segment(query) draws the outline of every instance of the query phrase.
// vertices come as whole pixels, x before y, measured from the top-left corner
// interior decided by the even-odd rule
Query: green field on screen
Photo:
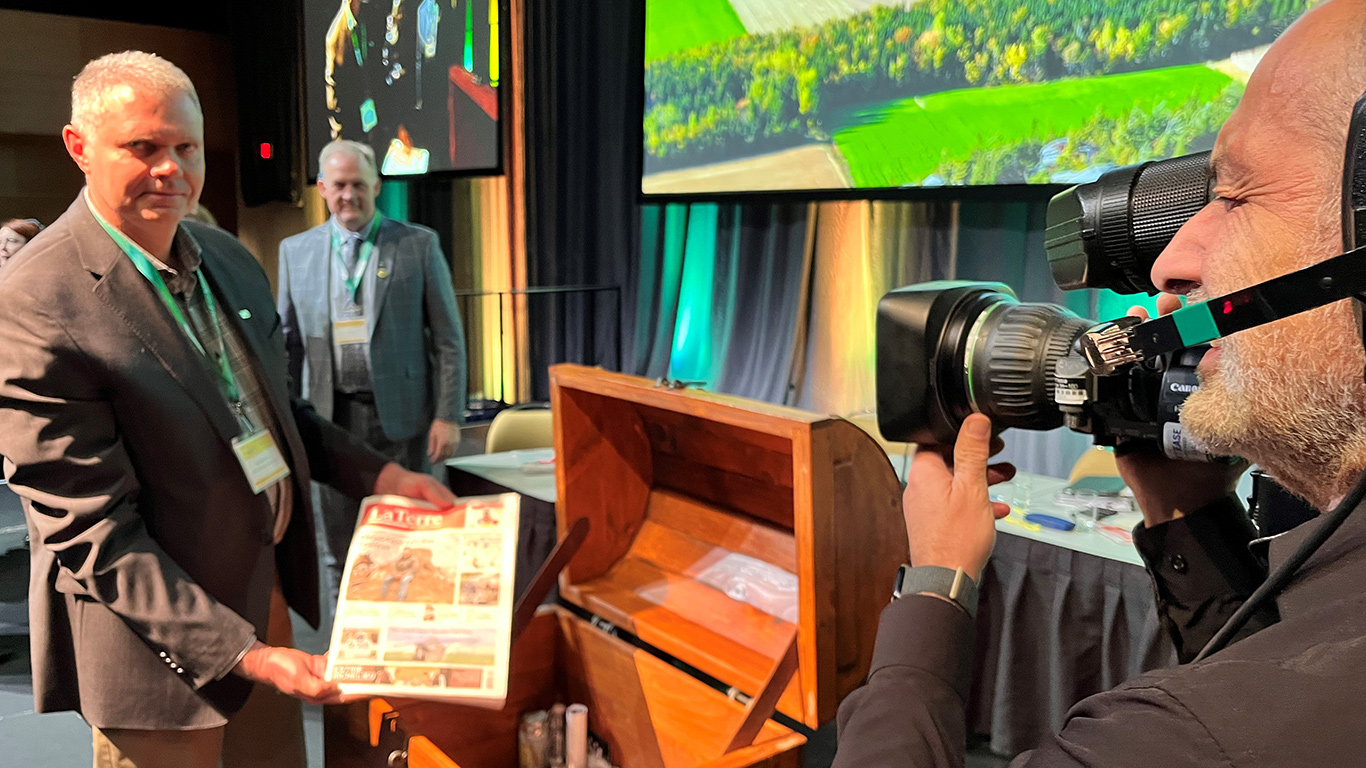
[[[1213,102],[1233,80],[1226,74],[1199,64],[1133,73],[1031,84],[958,90],[901,99],[855,109],[837,119],[833,139],[848,166],[857,188],[879,188],[921,183],[945,161],[966,160],[977,150],[998,146],[1013,146],[1030,140],[1047,141],[1062,137],[1100,115],[1117,118],[1135,109],[1149,109],[1161,103],[1180,105],[1193,98],[1203,102]]]
[[[645,51],[645,61],[664,58],[673,53],[746,35],[746,29],[728,0],[647,0],[647,19]]]

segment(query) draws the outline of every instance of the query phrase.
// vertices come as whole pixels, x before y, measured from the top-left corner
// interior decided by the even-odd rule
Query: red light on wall
[[[269,143],[260,143],[260,158],[269,160],[272,156],[272,145]]]

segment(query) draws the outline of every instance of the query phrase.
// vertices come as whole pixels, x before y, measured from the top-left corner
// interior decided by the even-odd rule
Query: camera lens
[[[1079,335],[1095,324],[1055,305],[1020,303],[1008,287],[998,283],[939,282],[901,288],[886,295],[880,303],[877,324],[877,389],[879,428],[886,439],[924,444],[951,444],[964,418],[975,411],[989,416],[997,428],[1048,430],[1062,425],[1063,418],[1054,400],[1054,369],[1058,360],[1066,356]]]
[[[1087,288],[1107,289],[1123,294],[1159,292],[1149,278],[1154,261],[1180,228],[1210,201],[1212,180],[1208,165],[1210,152],[1196,154],[1112,170],[1095,181],[1065,190],[1050,201],[1046,222],[1046,250],[1055,281],[1064,290]]]

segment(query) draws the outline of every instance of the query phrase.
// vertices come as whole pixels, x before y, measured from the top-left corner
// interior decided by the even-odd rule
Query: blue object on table
[[[1032,513],[1025,516],[1026,521],[1032,523],[1048,528],[1061,531],[1071,531],[1076,527],[1073,521],[1051,515],[1039,513]]]

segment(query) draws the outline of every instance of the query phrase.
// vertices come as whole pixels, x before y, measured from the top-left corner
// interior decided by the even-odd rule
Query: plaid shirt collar
[[[172,250],[181,266],[179,269],[168,266],[154,256],[150,256],[151,263],[162,273],[168,289],[173,293],[179,295],[188,295],[196,289],[197,281],[196,272],[202,265],[202,249],[192,234],[185,227],[179,226],[172,244]]]

